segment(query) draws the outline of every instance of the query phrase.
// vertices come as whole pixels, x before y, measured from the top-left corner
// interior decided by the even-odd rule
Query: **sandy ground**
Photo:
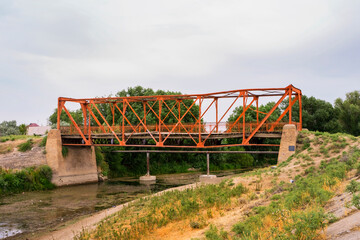
[[[32,166],[37,166],[41,165],[46,164],[46,156],[44,153],[44,147],[38,147],[38,145],[41,141],[41,139],[34,139],[34,147],[30,151],[24,152],[19,152],[15,147],[27,140],[8,141],[4,143],[0,143],[0,147],[4,149],[10,148],[12,151],[8,153],[0,154],[0,167],[7,169],[19,169]]]

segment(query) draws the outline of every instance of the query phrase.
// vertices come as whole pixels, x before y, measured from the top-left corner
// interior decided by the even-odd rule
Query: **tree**
[[[263,120],[265,116],[266,115],[262,113],[266,113],[268,112],[273,108],[276,103],[274,102],[270,102],[262,106],[261,104],[259,107],[259,121]],[[255,122],[257,121],[256,114],[256,107],[252,106],[247,110],[245,114],[245,121],[248,122]],[[243,111],[243,107],[239,106],[234,109],[233,113],[229,116],[228,121],[229,122],[234,122],[240,115]],[[271,114],[267,120],[267,122],[271,122],[276,121],[281,114],[280,108],[276,108],[272,114]],[[239,120],[241,124],[242,122],[242,118]]]
[[[19,124],[19,131],[21,135],[26,135],[27,129],[25,124],[21,124],[20,126]]]
[[[336,99],[335,104],[335,106],[338,111],[339,121],[344,131],[345,132],[353,135],[358,136],[360,135],[360,91],[354,91],[346,94],[346,98],[344,101],[340,98]]]
[[[320,99],[316,99],[314,96],[308,97],[304,95],[302,97],[302,127],[312,131],[317,131],[335,133],[341,131],[341,127],[338,120],[338,110],[330,103]],[[292,120],[299,123],[299,102],[297,101],[292,108]],[[288,100],[285,100],[281,105],[282,110],[286,109],[288,105]],[[288,121],[288,113],[284,118],[285,121]]]
[[[4,121],[1,123],[0,124],[0,136],[13,135],[19,135],[20,132],[18,126],[17,128],[17,124],[15,120],[11,121]]]
[[[74,119],[77,124],[82,125],[83,123],[83,114],[81,109],[78,109],[74,111],[69,111],[71,115]],[[73,124],[72,123],[70,119],[64,110],[62,110],[60,117],[61,124],[62,123],[69,124]],[[55,108],[53,114],[51,114],[48,120],[49,124],[52,125],[56,125],[57,123],[57,108]]]

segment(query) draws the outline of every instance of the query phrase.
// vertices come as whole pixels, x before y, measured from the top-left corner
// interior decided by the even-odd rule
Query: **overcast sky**
[[[42,0],[0,0],[0,121],[15,120],[20,124],[34,122],[45,125],[48,117],[57,106],[57,98],[61,96],[74,97],[92,97],[108,95],[129,87],[139,85],[156,89],[179,91],[186,93],[204,93],[222,90],[262,87],[284,87],[291,84],[303,90],[303,94],[333,102],[338,97],[344,98],[346,93],[360,88],[360,0],[315,0],[282,1],[202,0],[150,0],[81,0],[56,1]]]

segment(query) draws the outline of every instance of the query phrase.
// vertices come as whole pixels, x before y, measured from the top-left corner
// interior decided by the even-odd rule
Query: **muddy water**
[[[11,239],[22,239],[30,234],[60,227],[61,225],[85,215],[91,214],[97,211],[115,206],[146,195],[174,187],[189,184],[198,181],[200,173],[187,173],[185,174],[173,174],[157,176],[156,184],[141,184],[137,178],[123,178],[113,179],[103,183],[74,186],[58,188],[50,191],[38,192],[27,192],[22,194],[18,194],[0,199],[0,239],[8,238]],[[224,171],[213,173],[219,177],[224,176],[229,176],[245,171],[243,170],[238,170],[234,171]]]

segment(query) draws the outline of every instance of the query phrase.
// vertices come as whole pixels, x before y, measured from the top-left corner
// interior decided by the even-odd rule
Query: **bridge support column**
[[[278,157],[278,164],[279,164],[287,160],[291,155],[295,153],[296,148],[297,132],[296,126],[293,124],[286,124],[288,125],[284,125],[281,138],[280,147]]]
[[[97,165],[96,164],[95,151],[94,147],[79,147],[67,146],[63,149],[60,130],[54,129],[48,133],[46,148],[46,155],[47,163],[53,171],[53,176],[52,181],[55,185],[59,186],[79,184],[94,182],[98,181]]]
[[[209,157],[209,153],[207,152],[207,175],[200,175],[200,181],[205,181],[209,179],[214,179],[218,176],[214,175],[210,175],[209,164],[210,162],[209,159],[210,161]]]
[[[145,181],[147,182],[152,181],[156,181],[156,176],[151,176],[150,173],[150,155],[149,157],[150,153],[148,152],[146,152],[147,166],[147,171],[146,175],[140,177],[140,181],[142,182]]]

